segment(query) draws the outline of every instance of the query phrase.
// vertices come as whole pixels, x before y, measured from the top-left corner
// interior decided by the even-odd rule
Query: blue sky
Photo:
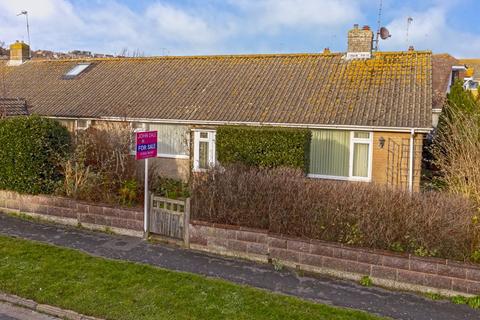
[[[211,54],[320,52],[327,46],[333,51],[344,51],[346,47],[346,32],[355,23],[377,27],[378,0],[0,0],[0,40],[8,44],[16,40],[26,40],[25,19],[15,15],[21,10],[29,10],[32,48],[58,51],[85,50],[96,52],[116,54],[126,49],[130,52],[139,51],[147,55],[186,55]],[[384,0],[383,15],[383,24],[391,30],[392,38],[381,42],[380,50],[403,50],[412,44],[417,49],[427,49],[439,53],[447,52],[459,57],[480,57],[480,25],[478,21],[480,6],[477,0]],[[408,44],[406,34],[408,16],[413,18]]]

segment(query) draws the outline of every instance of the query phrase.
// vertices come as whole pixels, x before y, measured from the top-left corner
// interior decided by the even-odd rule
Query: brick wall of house
[[[391,158],[389,162],[389,140],[393,143],[400,145],[404,144],[407,149],[409,148],[410,133],[382,132],[374,132],[373,138],[372,180],[374,183],[385,184],[407,188],[407,181],[405,181],[406,177],[397,179],[393,179],[393,185],[388,176],[388,167],[395,172],[393,166],[397,166],[397,162],[393,163]],[[414,190],[419,190],[420,186],[421,170],[422,162],[423,134],[416,134],[415,138],[414,157]],[[408,153],[400,156],[401,150],[394,153],[390,152],[390,157],[394,156],[403,159],[400,165],[400,169],[405,173],[408,173]],[[379,145],[380,138],[386,139],[383,148]]]
[[[130,209],[99,205],[95,205],[60,197],[23,195],[14,192],[4,191],[0,190],[0,211],[15,212],[29,215],[66,224],[75,225],[81,224],[82,226],[93,229],[103,229],[107,227],[111,229],[117,233],[138,236],[143,236],[143,208]]]
[[[354,280],[358,280],[364,276],[369,276],[375,284],[394,288],[427,292],[436,292],[446,295],[466,294],[473,295],[480,295],[480,266],[443,259],[418,257],[406,254],[397,254],[381,250],[370,250],[348,247],[343,245],[312,240],[304,240],[285,237],[268,233],[264,231],[231,226],[220,225],[196,221],[192,221],[190,225],[190,248],[220,254],[245,258],[265,262],[269,261],[301,270],[331,275]]]

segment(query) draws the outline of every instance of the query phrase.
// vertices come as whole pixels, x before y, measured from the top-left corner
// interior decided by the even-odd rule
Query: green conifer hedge
[[[71,138],[67,129],[55,120],[33,116],[8,118],[0,120],[0,189],[16,191],[21,193],[38,194],[48,194],[53,192],[62,178],[62,172],[60,164],[70,151]]]
[[[307,172],[309,164],[309,153],[311,137],[311,131],[304,129],[278,128],[269,127],[224,126],[217,129],[216,141],[217,155],[219,161],[222,165],[226,165],[236,163],[242,163],[246,165],[271,168],[283,166],[297,168]]]

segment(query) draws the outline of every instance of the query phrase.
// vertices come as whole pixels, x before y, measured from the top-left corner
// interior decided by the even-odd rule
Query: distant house
[[[6,98],[0,97],[0,118],[16,116],[28,115],[28,111],[27,104],[25,99],[15,98]]]
[[[464,80],[464,88],[472,91],[477,96],[480,85],[480,59],[461,59],[458,61],[468,69],[465,72],[463,80]]]
[[[133,130],[158,130],[159,144],[157,163],[161,174],[186,179],[193,171],[200,171],[216,163],[215,140],[217,127],[237,125],[306,128],[312,131],[309,177],[318,178],[372,182],[419,189],[422,143],[424,137],[432,130],[434,78],[433,65],[436,59],[431,52],[410,50],[405,52],[372,52],[373,33],[368,27],[360,28],[356,25],[348,34],[348,51],[343,53],[293,54],[169,57],[88,59],[78,60],[28,60],[28,46],[24,44],[11,47],[11,59],[0,63],[0,73],[3,72],[9,97],[25,97],[32,113],[57,119],[73,130],[81,130],[103,122],[129,121]],[[438,71],[447,79],[434,84],[440,92],[446,93],[451,68]]]

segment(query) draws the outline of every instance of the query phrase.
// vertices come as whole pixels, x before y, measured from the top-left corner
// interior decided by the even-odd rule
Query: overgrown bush
[[[190,195],[188,184],[180,180],[158,176],[154,181],[151,189],[156,195],[169,198],[176,199],[180,198],[184,199],[189,197]]]
[[[66,128],[54,120],[35,116],[21,117],[8,118],[0,120],[0,188],[30,194],[50,194],[57,188],[63,177],[63,173],[59,165],[70,152],[70,136]]]
[[[57,190],[59,194],[82,200],[115,204],[133,205],[142,199],[142,190],[136,182],[136,165],[134,157],[130,155],[131,130],[127,123],[106,123],[102,125],[97,125],[77,134],[75,138],[75,145],[73,154],[63,165],[65,178],[62,187]]]
[[[307,179],[300,170],[282,168],[274,169],[263,169],[239,166],[232,166],[221,170],[213,170],[204,175],[194,176],[192,186],[192,218],[217,223],[264,229],[283,235],[344,243],[348,245],[408,252],[422,256],[435,256],[463,260],[472,259],[475,251],[480,249],[479,236],[480,232],[476,207],[468,199],[438,192],[410,193],[373,184]]]
[[[225,126],[217,128],[216,143],[217,156],[219,161],[222,165],[227,165],[235,163],[242,163],[246,165],[272,168],[281,166],[297,168],[307,171],[309,164],[309,152],[311,137],[311,131],[303,129],[296,129],[265,127],[247,127]]]
[[[459,82],[453,88],[448,98],[448,102],[444,107],[435,139],[431,149],[434,158],[433,163],[439,170],[438,180],[437,185],[441,186],[447,191],[452,193],[464,195],[474,200],[480,207],[480,103],[476,101],[470,92],[464,90]]]

